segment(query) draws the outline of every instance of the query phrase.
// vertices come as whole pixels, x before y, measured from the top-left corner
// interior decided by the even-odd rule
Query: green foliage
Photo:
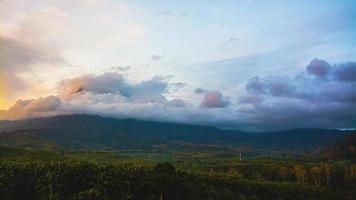
[[[354,194],[352,191],[348,191],[337,189],[328,189],[324,187],[313,186],[308,184],[304,185],[299,185],[295,183],[262,181],[241,179],[234,177],[216,175],[210,176],[197,173],[190,173],[176,169],[171,163],[161,163],[152,168],[126,163],[119,163],[113,164],[101,163],[77,162],[73,161],[55,162],[0,162],[0,195],[4,200],[21,199],[25,199],[29,200],[34,199],[78,199],[101,199],[105,200],[116,199],[128,199],[146,200],[163,198],[164,199],[263,199],[352,199]]]
[[[175,168],[171,163],[165,162],[166,163],[161,163],[157,164],[154,168],[154,171],[158,174],[174,174],[176,172]]]

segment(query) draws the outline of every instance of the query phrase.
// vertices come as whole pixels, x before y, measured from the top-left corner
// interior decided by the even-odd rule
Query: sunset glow
[[[356,103],[355,99],[356,69],[355,59],[356,45],[356,4],[352,1],[273,1],[203,1],[193,2],[167,1],[84,0],[62,1],[22,1],[4,0],[0,9],[1,26],[0,31],[1,56],[0,81],[0,109],[14,108],[6,116],[17,119],[68,113],[84,113],[177,122],[189,122],[250,130],[275,129],[275,124],[284,124],[280,128],[303,127],[346,128],[355,126]]]

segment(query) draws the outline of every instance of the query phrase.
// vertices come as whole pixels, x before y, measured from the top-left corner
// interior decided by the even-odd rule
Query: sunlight
[[[4,110],[8,109],[9,105],[10,106],[8,102],[9,101],[3,100],[5,99],[0,99],[0,110]]]
[[[9,101],[6,98],[6,87],[4,79],[1,75],[1,72],[0,75],[0,110],[4,110],[8,108],[10,105]]]

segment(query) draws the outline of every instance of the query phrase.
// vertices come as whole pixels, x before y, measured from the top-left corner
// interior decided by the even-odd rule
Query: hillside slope
[[[343,159],[356,161],[356,132],[349,134],[339,140],[334,144],[321,149],[317,153],[318,156],[325,159],[339,159],[345,160]]]
[[[140,149],[149,150],[166,150],[170,148],[178,150],[213,148],[248,147],[260,149],[267,149],[275,151],[287,151],[292,152],[299,151],[312,150],[321,145],[329,144],[333,143],[347,134],[347,131],[316,129],[298,129],[285,131],[256,133],[248,133],[235,130],[223,130],[209,126],[203,126],[135,120],[131,119],[120,119],[110,118],[88,115],[68,115],[53,117],[14,121],[0,121],[0,145],[8,146],[27,147],[33,148],[46,146],[46,145],[69,149],[110,149],[108,150],[117,149],[136,150]]]

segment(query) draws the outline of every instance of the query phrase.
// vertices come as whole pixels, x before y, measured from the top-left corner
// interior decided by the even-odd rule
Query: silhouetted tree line
[[[165,199],[169,200],[210,199],[226,200],[231,199],[344,199],[355,199],[355,193],[351,190],[332,189],[313,185],[320,185],[323,181],[329,182],[331,188],[334,175],[328,175],[328,166],[321,165],[317,168],[306,169],[300,166],[291,169],[280,167],[276,176],[282,180],[290,175],[288,170],[295,170],[297,182],[302,184],[283,182],[276,182],[241,179],[236,176],[237,171],[231,170],[229,175],[221,176],[212,174],[190,173],[178,170],[170,163],[161,163],[152,168],[123,163],[112,164],[66,161],[64,162],[35,162],[31,163],[21,162],[0,162],[0,199],[7,200],[13,199],[30,200],[35,199],[58,200],[107,200],[116,199],[151,200]],[[344,181],[354,181],[355,171],[347,171],[348,174],[340,174],[336,176],[347,176]]]

